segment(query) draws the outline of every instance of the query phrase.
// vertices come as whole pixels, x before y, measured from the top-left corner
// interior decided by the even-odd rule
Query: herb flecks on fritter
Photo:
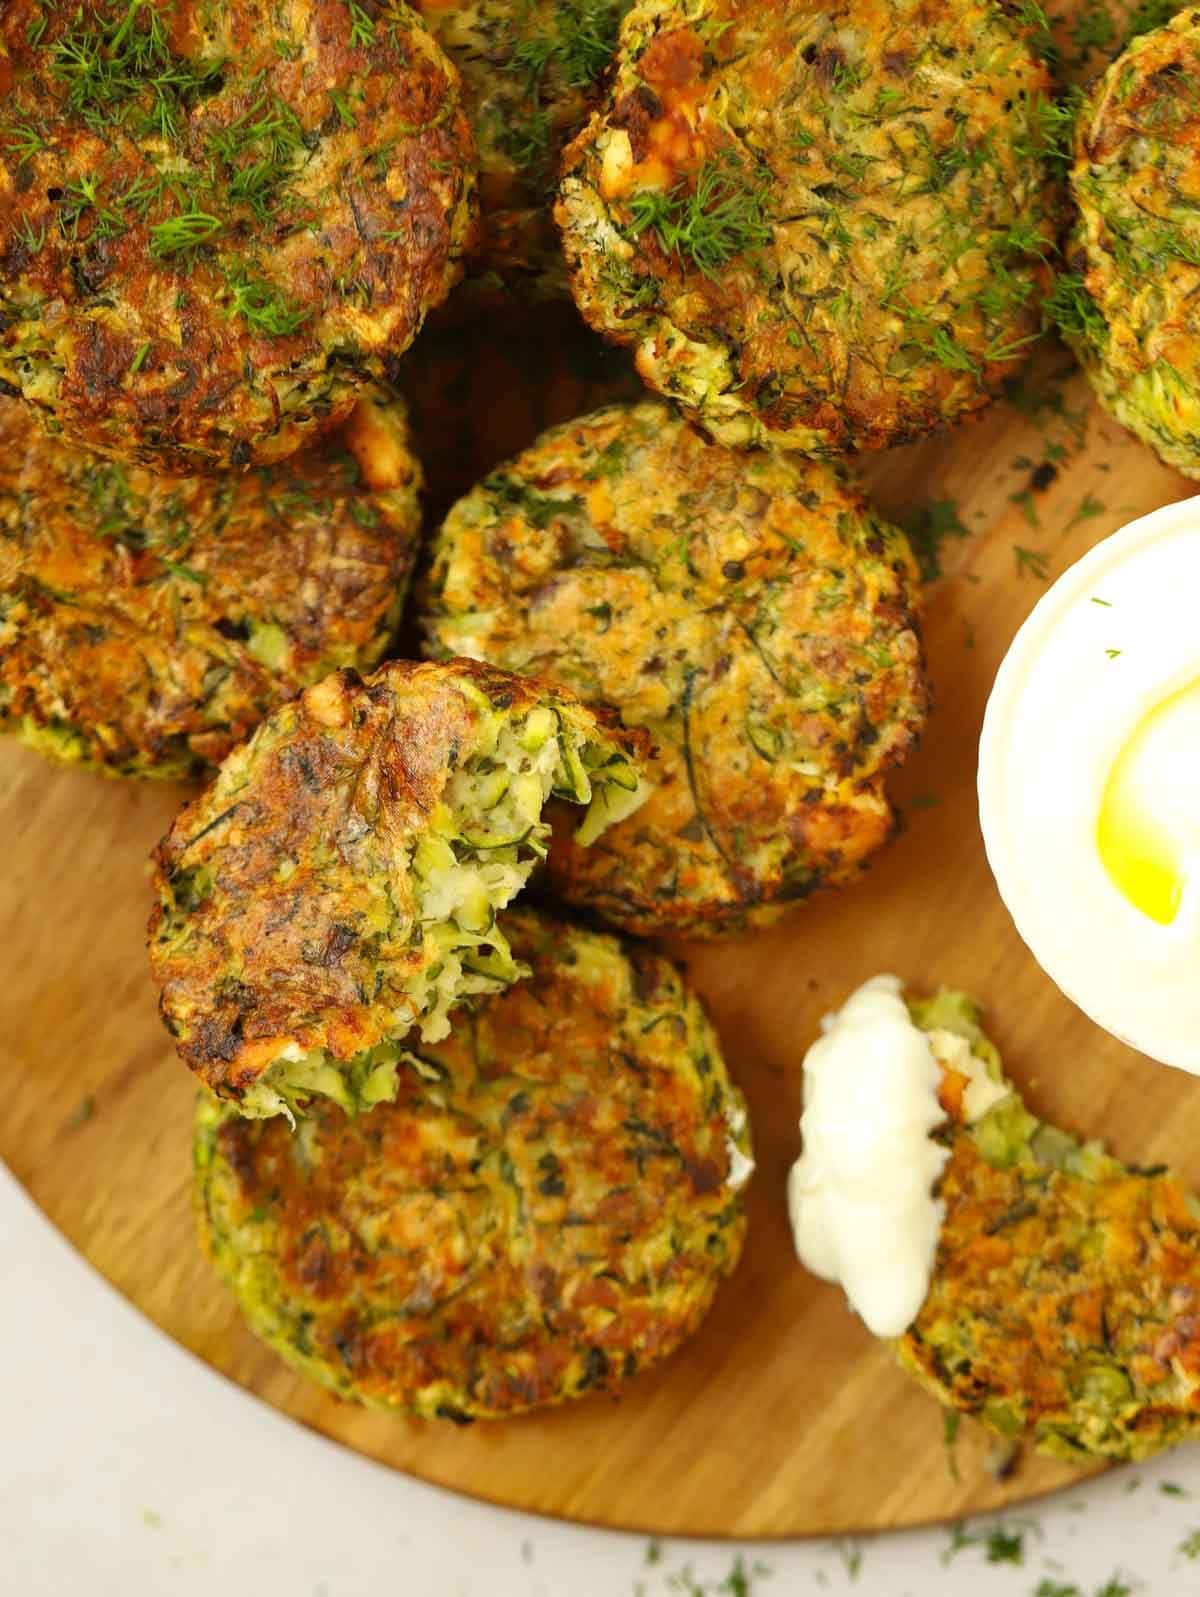
[[[277,460],[346,415],[364,379],[385,377],[457,278],[472,222],[474,148],[453,67],[410,9],[394,0],[89,0],[78,5],[6,0],[0,20],[0,379],[33,403],[50,427],[95,450],[162,469],[189,472]]]
[[[1042,286],[1056,241],[1056,194],[1042,159],[1054,114],[1047,72],[1001,7],[984,0],[851,0],[818,9],[799,0],[639,0],[624,20],[610,96],[566,153],[558,216],[577,303],[594,328],[634,348],[646,383],[693,410],[714,435],[733,446],[770,442],[820,455],[879,448],[923,435],[980,409],[1020,367],[1040,329]]]
[[[1103,404],[1117,420],[1153,448],[1165,462],[1192,477],[1200,478],[1200,103],[1200,10],[1188,7],[1166,27],[1139,38],[1105,73],[1079,115],[1071,185],[1079,211],[1068,252],[1069,271],[1059,279],[1050,308],[1082,361]]]
[[[0,399],[0,727],[53,758],[115,775],[184,779],[212,768],[274,708],[336,668],[373,668],[393,636],[416,553],[420,527],[420,471],[411,451],[403,403],[378,393],[360,401],[338,434],[278,465],[224,478],[167,479],[78,451],[46,436],[19,401]]]
[[[899,1344],[900,1362],[945,1405],[978,1418],[1007,1438],[1031,1437],[1039,1449],[1073,1461],[1088,1457],[1139,1458],[1200,1433],[1200,1204],[1167,1174],[1124,1166],[1095,1142],[1083,1143],[1034,1117],[1012,1091],[976,1123],[964,1124],[965,1073],[955,1069],[956,1038],[986,1064],[993,1081],[1003,1081],[998,1055],[979,1028],[977,1005],[958,993],[911,1005],[915,1022],[930,1033],[944,1073],[942,1100],[951,1121],[940,1135],[951,1152],[938,1189],[946,1211],[929,1294],[916,1321]]]
[[[257,1334],[298,1370],[349,1399],[451,1420],[504,1416],[597,1391],[614,1392],[693,1334],[741,1252],[746,1225],[738,1189],[747,1177],[749,1147],[744,1104],[726,1075],[717,1038],[698,1002],[666,960],[605,937],[519,910],[503,919],[515,954],[531,968],[525,982],[459,1016],[446,1040],[407,1049],[399,1059],[396,1101],[353,1119],[332,1104],[318,1104],[293,1134],[282,1121],[249,1122],[203,1093],[198,1111],[195,1151],[197,1209],[202,1239]]]
[[[472,121],[479,154],[482,233],[476,266],[497,273],[508,287],[529,287],[539,294],[567,292],[560,245],[550,216],[563,145],[578,131],[596,102],[615,47],[619,22],[630,0],[469,0],[416,0],[416,8],[462,73],[465,104]]]
[[[364,679],[349,670],[329,676],[277,712],[227,758],[207,792],[185,807],[156,853],[158,902],[150,927],[150,955],[164,1019],[183,1057],[212,1090],[252,1116],[294,1113],[320,1093],[353,1110],[393,1097],[405,1039],[416,1027],[427,1042],[447,1035],[449,1010],[471,995],[497,992],[524,973],[496,920],[545,854],[549,827],[541,812],[552,793],[590,807],[583,823],[596,828],[638,801],[638,735],[621,731],[615,717],[583,708],[570,694],[465,661],[436,665],[399,661]]]
[[[914,612],[920,585],[905,537],[873,515],[859,493],[828,466],[775,452],[740,454],[706,440],[660,401],[608,408],[545,433],[527,452],[494,473],[453,508],[436,540],[422,616],[433,653],[470,656],[564,685],[586,701],[612,704],[628,726],[646,728],[655,744],[647,803],[586,849],[564,831],[551,854],[551,879],[561,895],[632,931],[704,934],[767,918],[818,887],[852,881],[894,827],[883,776],[912,750],[924,722],[928,697]]]

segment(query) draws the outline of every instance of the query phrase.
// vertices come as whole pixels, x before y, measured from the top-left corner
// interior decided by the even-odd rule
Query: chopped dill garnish
[[[226,277],[232,297],[230,314],[240,316],[252,331],[270,336],[290,336],[308,319],[310,312],[289,304],[273,286],[240,268]]]
[[[683,179],[669,191],[641,190],[628,201],[631,219],[625,230],[634,238],[650,230],[665,254],[687,259],[708,277],[736,256],[768,244],[773,236],[766,209],[771,182],[769,173],[753,171],[737,158],[730,155],[705,160],[691,189]]]
[[[348,0],[348,6],[351,22],[350,43],[353,48],[371,48],[375,39],[375,21],[361,4],[354,0]]]
[[[970,529],[962,521],[956,501],[947,499],[928,503],[898,518],[907,535],[924,581],[931,582],[942,575],[941,551],[947,541],[967,538]]]
[[[1038,580],[1049,580],[1049,559],[1045,553],[1015,544],[1013,547],[1018,575],[1022,575],[1027,571]]]
[[[224,230],[220,218],[193,206],[187,210],[149,227],[150,252],[155,258],[164,259],[184,255],[195,251],[213,239]]]

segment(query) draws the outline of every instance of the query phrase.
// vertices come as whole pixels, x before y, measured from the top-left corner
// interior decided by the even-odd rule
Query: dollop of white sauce
[[[947,1118],[937,1098],[941,1075],[930,1037],[914,1025],[901,996],[902,984],[896,976],[880,975],[862,985],[838,1012],[823,1018],[821,1035],[804,1059],[803,1153],[790,1172],[787,1197],[797,1254],[809,1271],[844,1288],[850,1304],[875,1335],[900,1336],[915,1318],[927,1293],[945,1207],[932,1191],[949,1155],[930,1140],[930,1132]]]

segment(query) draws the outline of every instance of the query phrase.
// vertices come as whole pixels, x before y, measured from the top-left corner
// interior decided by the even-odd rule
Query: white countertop
[[[790,1597],[823,1590],[873,1597],[1114,1597],[1200,1597],[1200,1452],[1190,1447],[1149,1466],[1124,1471],[1002,1521],[1006,1533],[988,1540],[988,1523],[969,1526],[970,1541],[957,1548],[946,1530],[846,1543],[660,1544],[499,1511],[440,1492],[375,1465],[299,1427],[240,1391],[163,1336],[102,1281],[50,1226],[0,1164],[0,1593],[7,1597],[387,1597]]]

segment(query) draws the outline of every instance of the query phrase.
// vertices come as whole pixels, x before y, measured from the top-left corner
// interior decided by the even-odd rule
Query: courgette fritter
[[[1078,118],[1071,188],[1079,211],[1068,251],[1069,272],[1060,279],[1052,304],[1066,335],[1080,357],[1105,408],[1169,464],[1190,477],[1200,478],[1200,17],[1200,9],[1187,8],[1167,26],[1137,39],[1103,75]]]
[[[420,471],[412,452],[403,402],[378,392],[361,399],[340,432],[276,466],[218,478],[166,479],[76,450],[48,437],[20,401],[0,398],[0,726],[52,758],[112,775],[185,779],[208,771],[277,706],[339,666],[371,669],[383,655],[398,622],[420,538]]]
[[[150,923],[150,958],[164,1020],[183,1058],[211,1089],[250,1116],[292,1115],[323,1094],[348,1110],[394,1097],[404,1040],[416,1027],[427,1042],[446,1036],[449,1011],[470,995],[497,992],[524,973],[495,920],[545,853],[549,827],[541,812],[552,792],[589,807],[583,823],[590,834],[637,802],[639,735],[621,730],[615,715],[587,709],[566,692],[463,660],[444,665],[393,660],[365,679],[348,669],[330,675],[279,710],[225,760],[209,789],[183,808],[155,854],[158,901]]]
[[[906,538],[872,513],[860,494],[827,465],[768,450],[744,455],[708,441],[660,401],[609,407],[547,432],[526,452],[488,477],[452,509],[436,539],[421,613],[432,653],[473,657],[566,686],[584,700],[614,705],[627,726],[645,728],[655,743],[647,802],[586,849],[562,831],[550,858],[550,879],[561,896],[630,931],[703,935],[765,920],[820,886],[853,881],[894,828],[883,776],[915,747],[927,711],[928,693],[915,617],[920,583]]]
[[[1200,1434],[1200,1203],[1167,1174],[1124,1166],[1095,1142],[1083,1143],[1031,1115],[1013,1090],[974,1124],[965,1124],[960,1037],[996,1081],[1004,1081],[997,1052],[979,1028],[979,1007],[961,994],[945,994],[911,1006],[915,1022],[929,1033],[944,1072],[941,1099],[951,1120],[941,1136],[950,1153],[938,1190],[946,1209],[930,1291],[914,1324],[897,1346],[901,1364],[945,1405],[974,1416],[1007,1438],[1029,1437],[1041,1451],[1068,1459],[1141,1457]]]
[[[692,1335],[740,1254],[746,1226],[739,1191],[749,1171],[745,1106],[726,1076],[717,1036],[673,966],[655,955],[526,911],[504,917],[513,951],[531,967],[528,980],[458,1017],[447,1039],[402,1053],[396,1100],[355,1118],[324,1102],[292,1134],[282,1122],[251,1122],[202,1093],[196,1122],[195,1188],[202,1241],[255,1331],[292,1366],[346,1398],[433,1418],[496,1418],[598,1391],[614,1392]]]
[[[478,148],[481,236],[474,260],[474,269],[497,275],[505,286],[540,296],[567,293],[561,248],[551,215],[563,146],[578,132],[596,103],[615,48],[618,26],[630,0],[415,0],[416,8],[462,74],[464,97]]]
[[[443,301],[458,276],[473,223],[474,147],[456,72],[415,14],[398,0],[155,0],[6,0],[0,11],[0,379],[33,404],[51,429],[104,454],[183,474],[275,461],[346,416],[366,378],[388,378],[431,306]]]
[[[1042,292],[1057,234],[1057,191],[1042,160],[1048,137],[1049,77],[1016,24],[991,0],[849,0],[821,7],[793,0],[638,0],[622,25],[614,77],[605,103],[566,152],[558,215],[576,302],[594,328],[634,348],[645,382],[695,412],[715,437],[734,446],[772,442],[818,455],[887,447],[948,425],[985,406],[1022,363],[1040,329]]]

